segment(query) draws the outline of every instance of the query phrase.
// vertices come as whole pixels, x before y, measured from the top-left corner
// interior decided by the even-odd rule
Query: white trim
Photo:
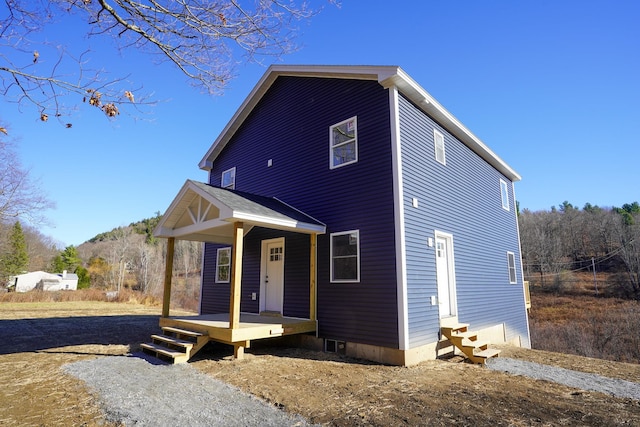
[[[500,188],[501,200],[502,208],[507,211],[510,211],[510,205],[509,190],[508,185],[506,181],[502,179],[500,179]]]
[[[220,186],[221,188],[230,189],[235,189],[236,179],[236,168],[235,166],[233,167],[228,169],[222,172],[220,182]],[[230,175],[232,179],[232,181],[230,185],[224,185],[224,178],[226,173],[230,173]]]
[[[285,252],[285,237],[278,237],[280,238],[266,239],[261,241],[261,250],[260,273],[260,286],[259,309],[260,312],[265,311],[266,303],[266,285],[265,280],[267,268],[267,261],[268,255],[266,249],[269,244],[274,243],[281,243],[283,250],[282,254],[283,258],[282,267],[282,296],[280,300],[280,313],[283,313],[284,294],[285,278],[284,262]]]
[[[399,67],[395,66],[320,66],[298,65],[272,65],[266,71],[216,139],[200,162],[199,167],[204,170],[211,170],[214,161],[235,133],[279,76],[318,77],[345,79],[370,80],[376,81],[385,88],[397,87],[399,91],[425,112],[435,119],[441,126],[479,155],[495,168],[512,181],[518,181],[522,178],[509,166],[440,104],[424,89]]]
[[[437,162],[443,165],[446,165],[446,148],[445,139],[443,133],[434,128],[433,130],[434,138],[434,157]],[[442,159],[438,158],[439,149],[438,145],[441,140],[442,148],[441,150],[442,154]]]
[[[230,283],[231,270],[232,264],[232,247],[226,246],[228,247],[222,247],[217,249],[216,253],[215,272],[214,283]],[[221,251],[229,251],[229,265],[228,263],[229,271],[229,278],[226,280],[219,280],[219,255]]]
[[[391,130],[393,181],[395,237],[396,252],[397,290],[398,322],[398,332],[399,350],[405,350],[409,349],[409,331],[407,285],[405,234],[403,192],[402,165],[401,140],[400,133],[398,92],[396,87],[390,87],[389,92]]]
[[[521,242],[519,228],[519,223],[517,215],[515,190],[515,186],[512,182],[512,189],[514,197],[514,210],[515,212],[514,216],[516,225],[518,241],[518,249],[520,256],[520,269],[521,277],[524,283],[524,273],[522,259],[522,255]],[[526,323],[527,337],[529,348],[531,345],[531,341],[528,312],[525,306],[526,301],[526,297],[523,289],[523,294],[522,307],[525,313]]]
[[[324,234],[326,227],[319,225],[306,223],[294,220],[282,219],[278,219],[271,217],[267,217],[259,215],[241,212],[233,211],[229,219],[246,222],[253,222],[257,223],[261,226],[267,225],[276,228],[296,229],[295,232],[302,232],[297,230],[299,229],[316,233]]]
[[[358,134],[357,115],[350,118],[345,120],[344,120],[329,127],[329,169],[335,169],[358,162]],[[335,128],[340,126],[353,120],[355,133],[352,143],[355,145],[355,158],[349,161],[335,165],[334,164],[334,156],[333,154],[335,149],[333,131]],[[344,142],[339,144],[338,146],[343,146],[351,143],[351,140]]]
[[[507,263],[508,271],[509,283],[512,284],[516,284],[518,283],[517,276],[517,269],[516,264],[515,253],[511,251],[507,251]],[[513,271],[514,275],[514,280],[511,279],[511,271]],[[511,265],[511,260],[513,260],[513,268]]]
[[[458,317],[457,294],[457,284],[455,271],[454,244],[454,237],[452,234],[436,230],[435,229],[434,234],[436,241],[436,251],[433,252],[437,258],[437,238],[441,238],[447,241],[447,261],[450,297],[451,315],[446,317]],[[437,266],[437,259],[435,261]]]
[[[360,242],[359,229],[355,229],[353,230],[344,231],[340,232],[330,233],[329,241],[330,251],[330,283],[360,283]],[[335,236],[348,235],[356,233],[357,245],[357,252],[356,256],[357,264],[356,279],[334,279],[333,262],[333,237]]]

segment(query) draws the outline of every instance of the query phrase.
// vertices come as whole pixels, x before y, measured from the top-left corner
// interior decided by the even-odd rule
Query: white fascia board
[[[199,163],[201,169],[209,171],[213,168],[213,161],[267,91],[276,79],[280,76],[291,76],[337,78],[344,78],[381,81],[389,78],[400,69],[396,66],[342,66],[320,65],[271,65],[248,95]]]
[[[173,213],[178,211],[182,208],[180,206],[183,200],[189,191],[192,191],[196,194],[209,202],[217,208],[220,212],[219,218],[227,218],[231,216],[232,211],[229,207],[213,197],[199,187],[191,180],[187,180],[178,193],[164,214],[154,230],[153,234],[157,237],[170,237],[168,236],[159,234],[160,230],[164,230],[164,234],[168,229],[172,229],[171,222],[174,218]]]
[[[260,224],[278,228],[284,228],[290,230],[301,232],[310,232],[314,234],[324,234],[326,230],[324,226],[296,221],[297,220],[282,218],[277,218],[259,215],[243,212],[234,211],[232,216],[233,220],[242,221],[246,221],[250,223]]]
[[[153,234],[156,237],[160,237],[160,230],[166,229],[165,224],[169,221],[170,217],[170,213],[177,209],[182,200],[191,184],[189,179],[183,185],[176,196],[172,201],[168,208],[166,209],[159,222],[154,229]]]
[[[385,89],[395,85],[399,90],[449,131],[513,182],[521,180],[521,176],[509,166],[439,103],[401,68],[397,66],[345,66],[323,65],[271,65],[252,90],[199,163],[201,169],[210,171],[213,166],[213,161],[273,83],[280,76],[293,76],[377,80]]]
[[[407,74],[400,68],[396,74],[380,82],[383,87],[387,87],[395,86],[406,96],[424,111],[436,120],[446,129],[459,139],[491,165],[513,182],[521,180],[521,176],[508,165],[445,108],[432,96]]]

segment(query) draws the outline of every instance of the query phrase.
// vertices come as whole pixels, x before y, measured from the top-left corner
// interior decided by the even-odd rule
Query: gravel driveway
[[[140,353],[133,356],[118,356],[104,357],[72,363],[62,367],[65,371],[82,380],[94,391],[98,394],[107,420],[129,426],[174,426],[181,425],[193,427],[230,426],[305,426],[309,425],[302,417],[290,415],[232,386],[201,373],[187,364],[169,365],[156,363]]]
[[[176,425],[201,426],[309,426],[308,422],[300,416],[291,415],[229,385],[204,374],[186,364],[168,365],[140,353],[130,356],[118,356],[104,357],[72,363],[62,367],[65,371],[82,380],[99,395],[107,419],[128,426],[172,426]],[[493,358],[487,364],[489,369],[560,383],[577,389],[596,391],[615,396],[640,400],[640,384],[566,369],[508,358]]]
[[[499,357],[487,360],[487,365],[490,369],[537,379],[545,380],[563,384],[576,389],[594,391],[611,395],[616,397],[629,398],[640,400],[640,384],[619,379],[614,379],[595,374],[585,373],[552,366],[508,358],[504,358]]]

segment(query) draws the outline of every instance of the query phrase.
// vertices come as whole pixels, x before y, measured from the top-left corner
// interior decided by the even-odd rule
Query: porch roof
[[[153,232],[156,237],[173,237],[177,239],[232,244],[234,235],[234,222],[242,222],[249,227],[258,226],[310,234],[323,234],[326,230],[326,225],[276,198],[263,196],[212,186],[208,184],[191,180],[187,180],[165,213]]]

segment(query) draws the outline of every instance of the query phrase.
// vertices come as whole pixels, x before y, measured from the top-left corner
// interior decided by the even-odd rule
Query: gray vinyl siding
[[[221,172],[236,166],[236,189],[265,196],[275,197],[326,224],[327,233],[317,237],[317,310],[320,337],[398,348],[398,332],[396,270],[389,100],[388,91],[374,81],[319,78],[279,77],[253,110],[214,162],[210,177],[211,185],[220,185]],[[361,283],[330,283],[329,233],[356,230],[360,231]],[[290,289],[290,284],[308,282],[308,235],[295,242],[298,251],[291,251],[288,238],[285,244],[285,314],[300,315],[308,312],[308,295],[302,291],[302,286]],[[357,115],[358,145],[358,162],[331,170],[329,166],[329,127]],[[289,271],[289,262],[298,263],[307,270]],[[214,264],[216,259],[207,252],[206,265]]]
[[[406,99],[400,95],[399,104],[405,230],[409,344],[411,348],[436,341],[439,329],[438,305],[431,305],[431,296],[437,296],[435,247],[428,247],[428,238],[435,238],[435,230],[453,235],[458,320],[470,324],[474,330],[505,323],[508,340],[519,337],[524,345],[528,345],[528,329],[524,300],[513,188],[509,180]],[[446,165],[435,162],[433,132],[434,128],[441,132],[445,139]],[[516,260],[517,284],[509,284],[507,252],[514,252]],[[510,211],[503,210],[501,202],[500,178],[509,184]],[[420,204],[416,209],[412,206],[412,198],[417,198]]]

